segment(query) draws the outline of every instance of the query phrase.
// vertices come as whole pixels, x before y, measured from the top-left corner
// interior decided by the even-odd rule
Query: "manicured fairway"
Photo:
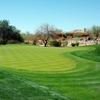
[[[72,100],[100,100],[100,62],[98,62],[82,58],[81,56],[81,58],[72,54],[73,51],[84,50],[90,49],[94,47],[89,46],[85,47],[79,47],[71,48],[73,47],[61,48],[57,48],[51,47],[53,48],[47,47],[48,48],[42,47],[36,47],[29,45],[30,46],[22,45],[7,45],[5,46],[0,46],[0,66],[2,66],[0,69],[3,70],[8,71],[15,74],[28,79],[33,82],[35,82],[41,85],[48,87],[53,90],[60,94],[70,98]],[[61,100],[63,99],[58,99]]]
[[[20,69],[24,69],[38,71],[61,71],[70,69],[74,67],[75,67],[75,63],[72,59],[68,58],[65,58],[61,56],[60,52],[65,49],[51,48],[38,47],[28,46],[2,46],[0,49],[0,65],[2,66],[14,68]]]

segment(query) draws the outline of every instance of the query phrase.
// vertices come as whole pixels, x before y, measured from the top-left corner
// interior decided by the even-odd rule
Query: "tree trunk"
[[[44,47],[48,46],[47,45],[47,40],[44,40]]]

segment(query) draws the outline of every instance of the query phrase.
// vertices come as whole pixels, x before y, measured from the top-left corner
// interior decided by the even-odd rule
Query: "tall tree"
[[[11,39],[21,42],[23,42],[23,38],[22,37],[20,34],[20,30],[19,30],[15,28],[14,28],[13,32],[11,36]]]
[[[6,41],[10,38],[8,38],[10,35],[9,22],[10,21],[4,20],[2,21],[0,21],[0,36],[2,39],[2,43],[4,44],[8,42]]]
[[[49,39],[50,39],[50,34],[54,29],[53,25],[51,25],[46,23],[41,25],[40,25],[37,30],[37,32],[39,35],[39,39],[41,39],[43,41],[44,45],[44,47],[46,47]]]
[[[9,21],[7,20],[1,20],[0,23],[0,39],[2,40],[2,44],[6,44],[8,41],[9,40],[16,40],[22,42],[23,40],[23,39],[20,34],[20,30],[16,29],[17,28],[11,25],[9,25]]]

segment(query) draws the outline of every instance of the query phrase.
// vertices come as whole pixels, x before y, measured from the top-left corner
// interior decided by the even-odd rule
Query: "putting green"
[[[24,69],[38,71],[62,71],[69,70],[75,67],[76,64],[74,60],[71,59],[66,57],[66,58],[61,55],[61,51],[66,51],[66,49],[60,48],[46,48],[42,47],[26,46],[1,46],[0,49],[0,66],[11,67],[11,68]]]

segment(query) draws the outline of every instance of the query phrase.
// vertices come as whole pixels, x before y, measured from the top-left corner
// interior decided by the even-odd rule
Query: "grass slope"
[[[0,49],[0,65],[5,66],[0,68],[2,70],[8,71],[11,73],[15,73],[28,79],[32,81],[40,84],[44,86],[48,87],[53,90],[58,92],[59,93],[71,98],[73,100],[100,100],[100,76],[100,62],[92,61],[91,59],[87,59],[82,57],[78,57],[78,56],[72,54],[73,51],[77,51],[78,54],[79,50],[85,50],[94,48],[94,46],[79,47],[71,48],[51,48],[37,47],[20,45],[8,46],[10,45],[6,46],[1,46]]]
[[[30,81],[22,78],[22,77],[17,76],[13,74],[10,74],[6,72],[2,71],[0,71],[0,100],[71,100],[69,99],[64,97],[59,94],[56,93],[52,91],[48,88],[44,86],[41,86]]]
[[[81,51],[76,51],[72,52],[73,55],[86,59],[95,61],[100,62],[100,54],[98,54],[95,52],[95,48],[90,49],[85,51],[79,50]],[[99,48],[100,45],[98,45],[99,49],[100,47]],[[94,47],[96,47],[95,45]],[[100,52],[100,51],[99,50],[99,52]]]

